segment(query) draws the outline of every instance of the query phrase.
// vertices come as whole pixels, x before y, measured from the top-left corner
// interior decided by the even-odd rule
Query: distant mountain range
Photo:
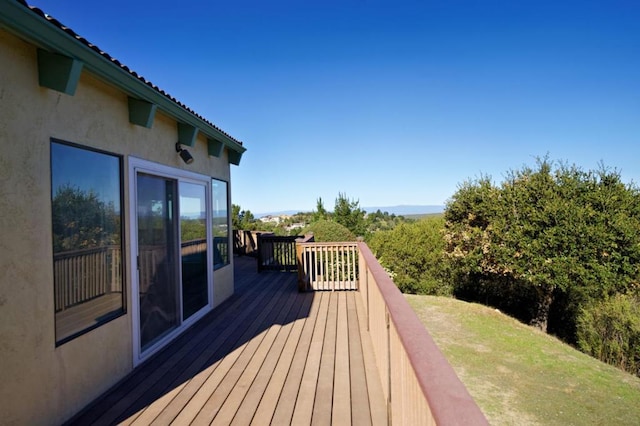
[[[445,206],[443,205],[398,205],[396,206],[364,207],[361,208],[369,213],[375,212],[379,210],[382,212],[388,212],[389,214],[402,215],[414,215],[438,213],[443,213]],[[284,211],[261,213],[253,214],[257,218],[268,216],[293,215],[302,211],[303,210],[288,210]]]
[[[375,207],[363,207],[364,210],[369,213],[379,210],[383,212],[387,212],[391,214],[402,215],[414,215],[425,214],[440,213],[444,212],[445,206],[443,205],[396,205],[398,206]]]

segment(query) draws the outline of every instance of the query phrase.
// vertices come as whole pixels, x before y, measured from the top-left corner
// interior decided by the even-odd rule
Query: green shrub
[[[618,294],[610,299],[589,305],[581,310],[577,323],[577,334],[579,347],[584,352],[589,354],[602,361],[615,366],[640,377],[640,300],[632,295]]]
[[[489,178],[485,177],[465,182],[449,201],[445,213],[446,225],[446,253],[457,279],[455,293],[459,293],[458,283],[463,283],[467,295],[475,293],[482,297],[486,294],[497,301],[497,307],[519,317],[529,316],[529,323],[573,342],[577,317],[581,307],[619,293],[625,294],[640,278],[640,189],[634,184],[625,184],[618,172],[602,166],[598,171],[585,171],[578,167],[561,163],[557,165],[545,158],[538,160],[536,167],[526,167],[508,172],[503,182],[497,185]],[[506,285],[508,292],[500,288]]]
[[[401,223],[393,229],[388,231],[379,231],[373,234],[367,243],[379,261],[388,272],[400,290],[404,293],[438,295],[451,295],[452,289],[448,275],[447,263],[443,259],[444,242],[443,237],[444,221],[442,217],[424,219],[411,223]]]
[[[305,229],[305,233],[312,232],[314,236],[314,240],[317,242],[341,242],[356,241],[355,235],[348,229],[339,223],[327,220],[320,220],[315,222]]]

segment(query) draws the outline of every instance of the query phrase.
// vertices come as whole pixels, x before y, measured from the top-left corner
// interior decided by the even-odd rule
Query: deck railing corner
[[[362,300],[377,366],[377,371],[381,382],[390,424],[411,425],[437,424],[448,425],[488,425],[485,417],[400,291],[364,242],[318,243],[309,238],[288,241],[288,249],[277,249],[278,237],[259,238],[259,252],[268,257],[267,263],[279,264],[290,259],[291,246],[295,245],[295,267],[298,272],[298,291],[349,291],[358,290]]]

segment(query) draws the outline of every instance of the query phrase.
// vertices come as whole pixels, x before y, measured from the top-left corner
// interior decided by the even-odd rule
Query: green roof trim
[[[135,74],[122,66],[117,60],[110,58],[93,45],[86,44],[41,15],[38,9],[32,10],[23,1],[0,0],[0,27],[5,29],[30,42],[43,50],[81,62],[83,68],[106,82],[111,84],[126,93],[129,97],[155,105],[162,111],[180,123],[191,126],[196,129],[208,138],[218,140],[232,153],[237,153],[238,162],[231,162],[238,165],[240,156],[247,150],[241,143],[215,126],[140,78]]]
[[[242,157],[242,153],[236,152],[238,151],[228,150],[228,158],[230,163],[235,165],[239,165]]]
[[[212,156],[217,157],[219,158],[222,154],[224,146],[225,145],[221,142],[217,140],[213,139],[209,139],[207,140],[208,146],[208,155]]]
[[[148,128],[152,127],[155,115],[158,106],[149,102],[129,97],[128,99],[129,119],[130,123]]]
[[[177,123],[178,133],[178,140],[182,145],[186,145],[191,147],[194,146],[198,133],[198,128],[189,124],[179,122]]]
[[[79,81],[83,65],[80,61],[61,55],[38,49],[37,53],[39,82],[40,86],[70,95],[74,95]]]

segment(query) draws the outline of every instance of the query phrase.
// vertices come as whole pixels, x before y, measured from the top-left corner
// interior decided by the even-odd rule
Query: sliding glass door
[[[208,310],[212,306],[213,284],[213,264],[211,226],[211,178],[131,158],[130,174],[134,188],[132,192],[131,213],[135,220],[132,261],[135,269],[133,277],[134,300],[133,307],[134,316],[135,362],[139,362],[169,341]]]
[[[176,218],[177,182],[171,179],[140,173],[137,176],[137,230],[138,252],[139,333],[141,350],[144,350],[179,325],[179,283],[177,271],[177,223]]]

